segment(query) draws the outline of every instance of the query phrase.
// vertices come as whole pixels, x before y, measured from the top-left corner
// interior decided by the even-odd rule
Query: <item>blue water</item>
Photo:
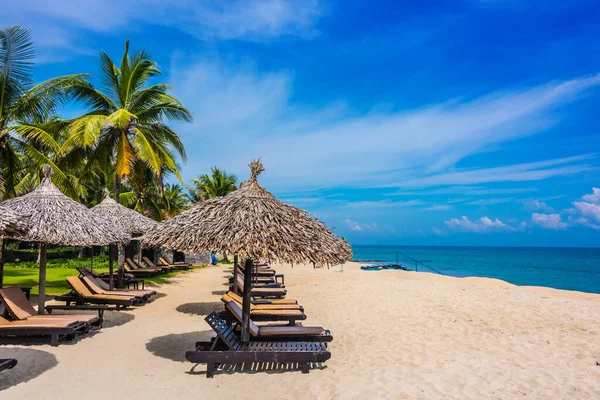
[[[459,277],[475,276],[497,278],[518,285],[546,286],[559,289],[574,290],[593,293],[600,293],[600,248],[528,248],[506,247],[440,247],[412,246],[367,246],[353,245],[354,261],[363,262],[390,262],[395,261],[415,271],[415,262],[405,256],[411,257],[447,275]],[[433,272],[419,263],[417,271]]]

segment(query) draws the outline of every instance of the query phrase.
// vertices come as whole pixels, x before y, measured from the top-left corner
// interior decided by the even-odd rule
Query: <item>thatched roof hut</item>
[[[30,226],[29,217],[14,213],[14,212],[0,205],[0,236],[9,235],[22,235],[26,233]]]
[[[327,226],[311,216],[305,211],[294,206],[279,201],[258,182],[257,178],[264,168],[259,159],[250,163],[251,175],[249,180],[241,184],[238,190],[226,196],[201,202],[192,208],[169,220],[157,225],[142,237],[143,247],[161,247],[184,252],[195,252],[211,250],[238,255],[243,258],[290,263],[310,262],[319,265],[344,263],[352,258],[352,250],[348,244],[333,234]]]
[[[51,182],[52,170],[49,165],[44,165],[42,181],[36,189],[29,193],[19,197],[9,199],[1,203],[0,206],[17,213],[29,216],[31,227],[26,234],[9,236],[12,238],[24,241],[77,246],[102,245],[129,240],[128,235],[112,225],[111,222],[91,212],[88,208],[66,196]]]
[[[118,203],[111,198],[108,190],[104,189],[105,198],[101,203],[91,208],[91,211],[111,224],[114,228],[118,229],[132,237],[141,235],[149,229],[156,225],[155,221],[137,212]],[[111,291],[113,287],[113,249],[111,246],[109,268],[109,287]],[[120,278],[122,278],[124,263],[124,257],[118,257]]]
[[[259,159],[250,163],[251,175],[249,180],[240,185],[238,190],[226,196],[202,202],[185,212],[152,228],[142,238],[142,246],[147,247],[164,247],[185,252],[194,252],[210,250],[221,252],[229,252],[246,260],[243,300],[242,341],[248,342],[250,336],[249,328],[251,281],[251,272],[253,268],[253,260],[293,263],[310,262],[316,264],[339,264],[350,260],[352,256],[351,247],[346,242],[335,236],[327,226],[311,216],[305,211],[277,200],[274,196],[258,183],[257,178],[265,169]],[[237,263],[234,267],[234,283],[237,279]]]
[[[129,234],[131,236],[136,236],[141,235],[156,225],[156,221],[153,220],[136,211],[121,205],[111,198],[107,189],[105,189],[105,199],[97,205],[91,208],[92,212],[99,216],[105,221],[109,223],[114,229],[118,229]]]
[[[40,243],[40,288],[38,312],[43,314],[45,298],[46,244],[59,244],[75,246],[104,245],[117,242],[123,242],[129,240],[129,235],[114,227],[110,222],[91,212],[88,208],[66,196],[52,184],[51,179],[53,171],[49,165],[44,165],[42,181],[35,190],[25,195],[7,200],[1,203],[0,206],[17,213],[29,216],[30,229],[25,233],[6,236],[19,240]]]

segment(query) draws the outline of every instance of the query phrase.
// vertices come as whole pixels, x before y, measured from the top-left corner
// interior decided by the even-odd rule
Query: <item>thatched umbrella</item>
[[[4,235],[21,235],[26,233],[30,226],[29,217],[14,213],[14,212],[0,205],[0,289],[3,285],[4,261],[4,252],[5,244]]]
[[[40,243],[40,264],[38,313],[44,314],[46,263],[46,244],[58,244],[74,246],[104,245],[128,240],[128,235],[112,226],[111,222],[99,217],[83,205],[74,201],[60,192],[51,182],[52,170],[49,165],[44,165],[42,181],[35,190],[25,195],[4,201],[1,206],[14,212],[29,216],[31,227],[26,233],[6,236],[23,241],[36,242]]]
[[[238,190],[226,196],[202,202],[180,215],[159,224],[142,236],[142,247],[161,247],[186,252],[192,252],[212,250],[220,252],[228,252],[246,259],[244,288],[242,340],[249,341],[249,324],[252,260],[278,261],[288,263],[308,262],[319,265],[344,263],[352,258],[352,250],[348,244],[333,234],[326,225],[310,216],[306,211],[279,201],[258,182],[257,178],[264,169],[260,159],[250,163],[251,175],[249,180],[241,184]]]
[[[111,198],[108,190],[104,188],[105,199],[97,205],[91,208],[92,212],[109,222],[113,227],[122,231],[131,237],[140,236],[155,225],[155,221],[137,212],[118,203]],[[123,273],[123,269],[124,259],[121,248],[119,248],[118,265],[120,277]],[[110,278],[109,283],[111,291],[113,288],[113,268],[112,259],[113,253],[111,250],[110,255]],[[120,243],[118,246],[121,247]]]
[[[26,233],[30,226],[29,217],[18,214],[5,207],[0,204],[0,236],[9,235],[21,235]]]

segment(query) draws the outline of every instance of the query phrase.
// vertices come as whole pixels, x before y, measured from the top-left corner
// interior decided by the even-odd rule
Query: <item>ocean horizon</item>
[[[396,262],[412,270],[423,272],[440,272],[445,275],[457,277],[465,277],[474,276],[500,279],[519,286],[539,286],[593,293],[600,293],[600,248],[590,247],[510,247],[488,246],[436,246],[352,245],[354,255],[352,261],[361,263]]]

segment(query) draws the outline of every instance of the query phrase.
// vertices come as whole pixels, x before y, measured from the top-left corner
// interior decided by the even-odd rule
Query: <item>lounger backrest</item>
[[[143,258],[142,258],[145,263],[150,267],[154,268],[158,268],[157,267],[149,258],[144,256]]]
[[[104,290],[110,290],[110,286],[105,282],[101,279],[93,277],[92,278],[92,279],[97,285],[98,286]]]
[[[4,302],[11,312],[16,318],[20,320],[24,320],[33,315],[37,314],[37,312],[31,304],[23,292],[20,288],[15,286],[11,286],[0,289],[0,295]]]
[[[167,265],[171,265],[171,263],[170,263],[163,257],[159,257],[159,261],[163,264],[169,266]]]
[[[124,266],[127,271],[131,269],[134,270],[138,269],[138,267],[130,258],[126,258],[126,263],[129,267],[128,269],[127,266]]]
[[[210,313],[205,319],[205,320],[211,327],[222,341],[232,350],[240,350],[242,345],[233,329],[215,312]]]
[[[93,281],[91,277],[86,276],[82,278],[85,283],[92,292],[98,294],[103,294],[103,290]]]
[[[229,296],[238,303],[241,304],[243,304],[243,298],[239,295],[231,291],[230,291],[226,294]]]
[[[242,310],[239,305],[235,302],[232,301],[228,303],[227,302],[226,307],[233,315],[240,324],[242,323]],[[250,318],[249,323],[249,329],[252,336],[258,336],[259,332],[259,328]]]
[[[69,276],[71,277],[67,277],[67,280],[72,289],[80,295],[85,297],[89,297],[93,296],[93,294],[78,277],[74,276]]]

